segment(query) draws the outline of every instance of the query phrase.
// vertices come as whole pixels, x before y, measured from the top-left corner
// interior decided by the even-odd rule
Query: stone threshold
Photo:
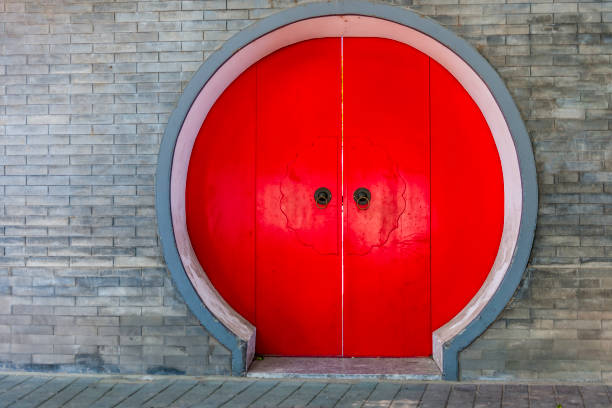
[[[276,379],[287,378],[357,379],[388,380],[442,380],[441,373],[433,359],[429,357],[417,358],[339,358],[317,357],[265,357],[261,359],[256,359],[251,365],[247,373],[247,377]]]

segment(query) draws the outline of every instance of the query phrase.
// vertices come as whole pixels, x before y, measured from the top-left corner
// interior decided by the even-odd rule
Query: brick
[[[131,73],[136,72],[136,63],[116,63],[112,64],[93,64],[93,72],[102,72],[123,73]]]
[[[97,315],[97,307],[55,307],[53,312],[57,315],[82,316],[94,315],[93,316]]]
[[[187,32],[168,31],[166,32],[159,32],[159,41],[197,41],[203,39],[203,34],[197,31]]]
[[[120,93],[136,93],[136,88],[135,84],[94,84],[94,89],[93,87],[95,93],[111,93],[115,94]]]
[[[159,36],[157,32],[140,32],[136,33],[120,33],[116,34],[116,41],[119,43],[123,42],[136,43],[149,42],[153,42],[157,41]],[[139,58],[137,61],[141,61]]]
[[[164,63],[137,63],[137,72],[166,72],[181,71],[180,64],[173,62],[168,62]]]
[[[106,23],[94,24],[94,32],[113,32],[117,33],[124,32],[136,32],[137,26],[136,22],[123,22],[119,23]]]
[[[98,290],[98,295],[103,296],[142,296],[142,288],[136,287],[100,287]]]
[[[247,9],[266,8],[271,7],[271,3],[267,0],[227,0],[227,9]]]
[[[50,32],[58,34],[61,33],[89,33],[93,32],[91,24],[50,24]]]
[[[202,30],[204,31],[211,30],[224,30],[230,27],[226,27],[226,21],[218,21],[202,20],[200,21],[181,21],[181,29],[184,31],[198,31]],[[233,23],[239,20],[232,20]]]
[[[136,52],[136,44],[131,44],[121,43],[119,44],[94,44],[93,49],[94,53],[117,53]],[[116,57],[118,61],[120,56],[118,54]]]
[[[90,44],[93,43],[112,43],[114,38],[112,33],[94,33],[92,34],[74,34],[70,35],[70,41],[75,44],[84,43]]]
[[[32,362],[35,364],[72,364],[75,360],[75,356],[72,354],[54,354],[48,353],[50,354],[32,354]]]
[[[34,345],[28,344],[16,344],[14,343],[10,345],[10,351],[13,353],[28,353],[26,354],[46,352],[51,353],[53,352],[53,345],[49,344],[50,345],[42,345],[38,344]]]
[[[29,344],[32,345],[38,345],[69,344],[74,344],[75,336],[67,336],[45,335],[12,335],[11,339],[13,343],[19,343],[25,345]]]
[[[138,32],[151,32],[172,31],[181,31],[181,22],[138,22],[137,28]]]
[[[174,21],[195,20],[203,20],[203,11],[163,11],[159,13],[159,21]]]
[[[131,22],[152,21],[159,21],[159,13],[155,12],[144,12],[130,13],[117,12],[115,15],[115,20],[118,22]]]

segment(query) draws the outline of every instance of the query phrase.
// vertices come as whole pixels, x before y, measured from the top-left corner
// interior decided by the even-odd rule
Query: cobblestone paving
[[[397,382],[387,381],[374,382],[353,380],[349,381],[286,380],[263,380],[220,377],[144,377],[4,374],[0,376],[0,408],[45,408],[64,407],[79,408],[142,407],[151,408],[174,407],[386,407],[394,408],[420,407],[424,408],[449,407],[559,408],[582,407],[588,408],[612,407],[612,389],[605,385],[527,385],[488,383]]]

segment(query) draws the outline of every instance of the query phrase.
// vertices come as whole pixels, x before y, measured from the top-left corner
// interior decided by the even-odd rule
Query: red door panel
[[[341,355],[341,279],[339,218],[340,208],[338,145],[341,132],[341,87],[340,38],[307,41],[279,50],[257,64],[256,206],[256,296],[257,351],[264,354],[318,356]],[[315,189],[325,187],[331,191],[332,200],[326,208],[317,208],[314,199]]]
[[[432,234],[431,239],[432,329],[437,329],[457,314],[471,299],[481,287],[492,266],[500,244],[504,212],[503,176],[499,156],[489,128],[479,109],[466,91],[452,75],[436,62],[431,61],[431,171]]]
[[[344,294],[344,355],[349,356],[422,356],[431,354],[431,338],[429,304],[429,147],[428,57],[412,48],[394,41],[374,38],[345,38],[343,66],[345,219]],[[367,210],[359,209],[353,199],[353,193],[359,186],[371,190],[371,203]]]
[[[254,159],[256,70],[252,67],[234,81],[218,99],[209,113],[200,130],[192,151],[186,186],[186,213],[188,230],[192,245],[200,263],[214,286],[224,298],[239,313],[251,322],[255,323],[254,262],[254,185],[253,181]]]

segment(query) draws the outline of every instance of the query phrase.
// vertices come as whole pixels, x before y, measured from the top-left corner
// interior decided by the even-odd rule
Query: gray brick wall
[[[229,373],[229,353],[200,327],[175,290],[164,265],[156,233],[153,185],[157,150],[168,116],[193,72],[226,39],[255,20],[296,4],[294,0],[113,1],[107,0],[0,0],[0,368],[71,371]],[[498,321],[461,355],[462,378],[499,378],[612,380],[612,75],[612,2],[608,1],[400,0],[393,2],[436,20],[473,44],[501,74],[519,106],[534,144],[541,200],[535,249],[521,289]]]
[[[0,1],[0,368],[44,370],[130,372],[175,372],[191,374],[228,374],[230,354],[203,330],[177,294],[162,261],[156,230],[153,186],[158,147],[167,119],[192,72],[230,34],[227,15],[204,17],[205,10],[226,10],[225,1],[174,2]]]

